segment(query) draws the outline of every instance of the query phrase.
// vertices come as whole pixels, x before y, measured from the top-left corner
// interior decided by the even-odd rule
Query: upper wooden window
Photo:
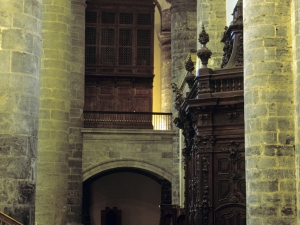
[[[145,8],[140,9],[136,6],[133,10],[128,7],[111,6],[109,7],[100,7],[95,10],[90,7],[92,9],[86,11],[86,52],[85,61],[88,71],[93,71],[98,74],[104,71],[113,71],[113,74],[125,72],[133,74],[135,73],[144,72],[148,73],[152,75],[153,59],[153,9],[145,10]],[[143,67],[149,68],[147,69],[140,69]]]

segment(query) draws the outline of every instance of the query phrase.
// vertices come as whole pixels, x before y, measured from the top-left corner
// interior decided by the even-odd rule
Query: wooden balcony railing
[[[21,223],[17,221],[5,214],[1,212],[0,213],[0,225],[22,225]]]
[[[84,128],[97,128],[120,129],[142,129],[165,130],[172,130],[172,114],[170,113],[141,112],[120,112],[98,111],[84,111]]]

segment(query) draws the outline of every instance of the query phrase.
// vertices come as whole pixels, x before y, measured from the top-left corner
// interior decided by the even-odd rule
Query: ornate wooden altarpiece
[[[185,199],[184,212],[186,225],[246,225],[246,192],[245,169],[244,134],[244,108],[243,73],[243,36],[242,1],[239,0],[234,10],[233,21],[229,27],[225,29],[223,40],[224,44],[224,51],[221,68],[214,70],[206,67],[212,52],[206,47],[209,37],[204,28],[198,37],[202,47],[197,53],[203,65],[196,76],[192,74],[194,65],[190,58],[186,64],[187,75],[185,81],[189,89],[184,98],[182,93],[183,87],[178,88],[176,84],[172,84],[175,95],[175,107],[178,112],[178,117],[173,121],[183,132],[185,146],[182,151],[184,157],[185,173]],[[173,210],[174,218],[179,216],[177,211]],[[165,205],[165,210],[162,210],[162,218],[165,213],[168,209]],[[170,225],[178,224],[175,218]]]

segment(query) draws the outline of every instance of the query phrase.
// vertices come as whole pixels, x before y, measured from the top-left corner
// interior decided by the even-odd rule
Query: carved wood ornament
[[[187,74],[185,80],[190,92],[183,94],[184,88],[178,88],[176,84],[171,84],[175,95],[175,104],[178,114],[174,121],[175,125],[182,130],[184,138],[184,146],[182,153],[184,157],[185,179],[185,211],[187,225],[215,225],[219,224],[242,225],[246,224],[245,214],[246,210],[246,200],[244,138],[244,113],[243,80],[243,46],[242,1],[239,0],[234,10],[233,22],[225,30],[223,39],[224,51],[221,69],[213,70],[206,67],[212,52],[204,46],[210,39],[203,26],[199,38],[202,48],[196,53],[204,66],[198,70],[197,76],[193,75],[194,65],[190,56],[186,63]]]

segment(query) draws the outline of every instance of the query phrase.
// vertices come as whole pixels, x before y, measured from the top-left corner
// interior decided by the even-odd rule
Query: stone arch
[[[99,164],[89,168],[87,170],[83,171],[83,181],[85,181],[94,176],[101,173],[111,169],[122,168],[134,168],[143,170],[149,172],[153,173],[171,182],[172,182],[172,172],[171,172],[160,166],[143,160],[129,159],[115,159],[117,160],[112,160],[99,163]]]

